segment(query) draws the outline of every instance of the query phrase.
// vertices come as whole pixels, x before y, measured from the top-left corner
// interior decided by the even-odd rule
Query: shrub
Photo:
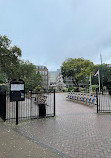
[[[70,87],[68,88],[68,92],[70,92],[74,89],[71,87]]]
[[[98,85],[92,85],[92,90],[93,92],[97,90],[95,89],[98,88]]]
[[[73,91],[75,92],[79,92],[79,87],[73,87]]]
[[[9,86],[6,84],[0,84],[0,91],[9,91]]]
[[[86,90],[86,88],[80,87],[79,90],[81,92],[85,92]]]

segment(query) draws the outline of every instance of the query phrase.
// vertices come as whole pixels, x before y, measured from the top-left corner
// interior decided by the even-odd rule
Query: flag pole
[[[101,65],[101,78],[102,90],[102,96],[103,94],[103,78],[102,65],[102,56],[100,52]]]
[[[99,94],[100,92],[100,74],[99,72],[98,76],[99,88]]]
[[[92,89],[91,80],[91,72],[90,74],[90,93],[92,93]]]
[[[100,67],[94,76],[97,76],[98,74],[98,80],[99,92],[100,94],[100,70],[99,72]]]

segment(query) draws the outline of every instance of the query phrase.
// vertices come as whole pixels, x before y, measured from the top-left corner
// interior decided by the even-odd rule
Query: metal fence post
[[[55,115],[55,88],[54,90],[54,117]]]
[[[4,93],[4,100],[3,98],[4,102],[4,123],[6,120],[6,90]]]
[[[18,101],[16,101],[16,125],[18,125]]]
[[[6,119],[6,91],[2,91],[1,93],[0,91],[0,116],[3,120],[5,123]]]
[[[98,88],[96,88],[96,95],[97,107],[97,114],[98,112]]]

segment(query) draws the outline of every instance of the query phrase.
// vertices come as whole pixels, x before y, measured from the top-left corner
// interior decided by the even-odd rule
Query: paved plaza
[[[0,142],[2,138],[2,142],[0,150],[0,154],[1,152],[0,158],[10,158],[8,154],[15,158],[22,157],[22,158],[26,157],[37,158],[41,157],[52,158],[60,158],[58,157],[67,158],[111,158],[111,113],[103,114],[96,114],[96,105],[94,106],[87,105],[66,101],[67,93],[56,93],[56,117],[46,118],[34,120],[23,122],[23,121],[17,126],[10,124],[6,123],[3,125],[2,121],[1,123],[2,135],[0,135]],[[3,136],[7,135],[7,139]],[[8,145],[7,142],[11,142]],[[18,154],[20,150],[20,155]],[[5,129],[5,131],[2,130]],[[10,148],[11,145],[11,150]],[[15,157],[14,155],[15,152]]]

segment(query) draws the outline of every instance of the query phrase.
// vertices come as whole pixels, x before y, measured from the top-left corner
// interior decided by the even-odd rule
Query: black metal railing
[[[16,106],[16,102],[10,102],[10,95],[7,91],[6,96],[6,120],[11,121],[17,121],[16,124],[18,124],[17,122],[21,120],[27,119],[31,119],[43,117],[48,117],[55,116],[55,90],[52,92],[45,92],[47,91],[39,92],[26,92],[25,95],[25,101],[21,101],[17,103],[19,104]],[[16,108],[16,107],[18,107],[18,113]],[[19,120],[16,120],[17,119]]]
[[[101,93],[98,92],[98,88],[96,92],[97,98],[97,113],[102,112],[111,112],[111,95],[107,94],[109,93],[103,93],[103,95],[101,91]]]
[[[6,91],[0,91],[0,116],[5,122],[6,118]]]

